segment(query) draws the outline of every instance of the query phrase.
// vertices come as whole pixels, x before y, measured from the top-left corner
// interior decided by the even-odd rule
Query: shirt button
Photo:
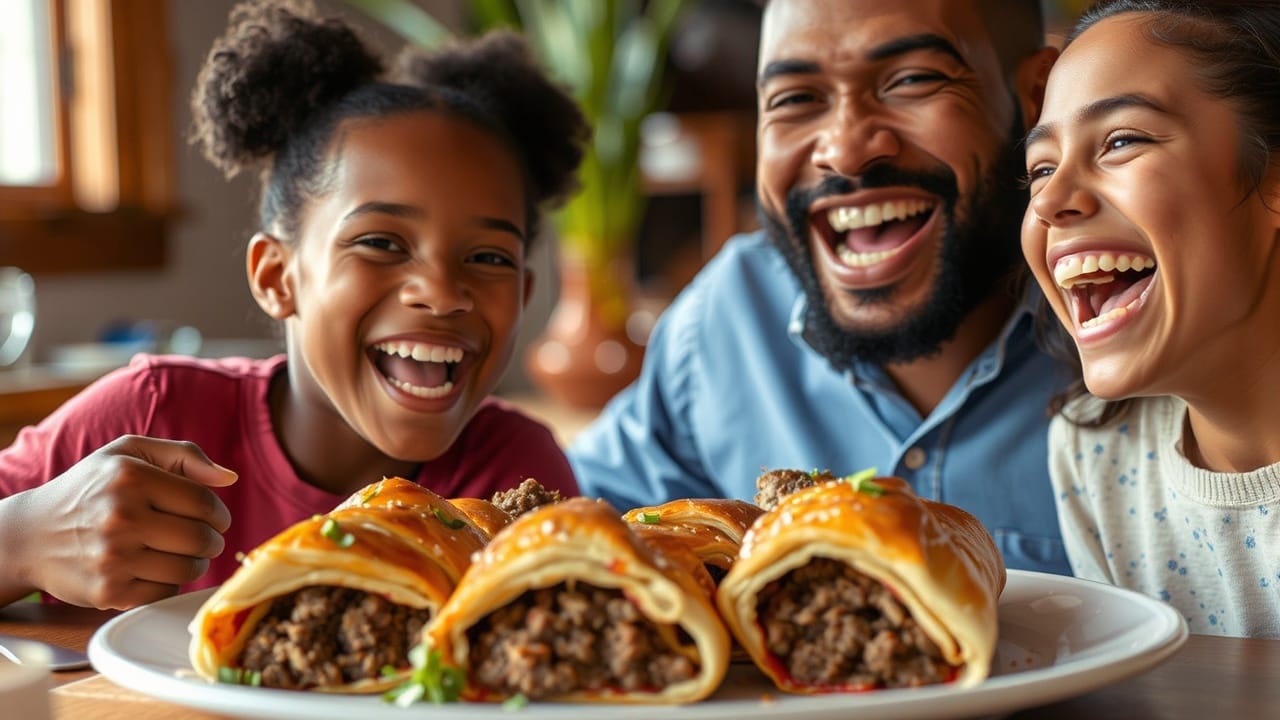
[[[927,453],[922,449],[918,447],[913,447],[906,452],[903,459],[903,463],[908,469],[913,471],[918,470],[925,465],[927,458]]]

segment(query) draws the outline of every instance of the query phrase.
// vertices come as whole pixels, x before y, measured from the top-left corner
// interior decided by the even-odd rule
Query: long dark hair
[[[1237,115],[1240,140],[1238,158],[1242,185],[1249,194],[1258,192],[1275,155],[1280,149],[1280,3],[1275,0],[1103,0],[1092,5],[1082,15],[1064,41],[1064,49],[1088,29],[1102,20],[1126,13],[1145,13],[1144,30],[1150,40],[1183,52],[1195,66],[1195,79],[1202,90],[1231,104]],[[1127,400],[1103,402],[1100,410],[1081,415],[1065,412],[1070,401],[1089,393],[1081,378],[1080,360],[1073,341],[1053,315],[1046,302],[1041,302],[1036,314],[1041,340],[1047,351],[1074,369],[1076,379],[1069,388],[1051,400],[1050,412],[1063,414],[1071,421],[1084,426],[1101,426],[1124,415],[1131,403]]]

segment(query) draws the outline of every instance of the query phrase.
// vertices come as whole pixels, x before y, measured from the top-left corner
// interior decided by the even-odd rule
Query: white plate
[[[751,665],[734,665],[720,690],[707,701],[662,710],[662,718],[676,720],[730,717],[745,720],[856,718],[860,720],[967,717],[1007,713],[1081,694],[1147,670],[1172,655],[1188,637],[1185,622],[1170,606],[1134,592],[1063,576],[1011,570],[999,606],[1000,635],[991,679],[967,690],[946,686],[813,696],[782,695]],[[562,718],[571,714],[588,714],[593,718],[651,718],[656,713],[653,706],[595,705],[589,707],[533,702],[514,715],[497,704],[416,705],[406,710],[384,702],[377,696],[341,696],[210,683],[194,677],[187,658],[189,622],[211,590],[171,598],[124,613],[105,624],[91,639],[88,652],[95,668],[117,684],[172,703],[239,717],[308,720],[323,718],[401,720],[408,717],[507,720],[514,718]]]

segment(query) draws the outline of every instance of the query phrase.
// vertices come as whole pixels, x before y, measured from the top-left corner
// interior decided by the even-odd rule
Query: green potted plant
[[[522,31],[549,72],[570,87],[595,131],[580,171],[581,189],[556,216],[560,252],[561,294],[543,337],[533,344],[527,364],[531,378],[557,399],[577,406],[598,407],[637,375],[644,348],[625,332],[631,306],[633,245],[645,205],[639,168],[640,130],[644,117],[659,109],[664,99],[664,72],[668,39],[687,0],[472,0],[466,5],[476,33],[504,25]],[[453,36],[411,0],[346,0],[416,43],[431,48]]]

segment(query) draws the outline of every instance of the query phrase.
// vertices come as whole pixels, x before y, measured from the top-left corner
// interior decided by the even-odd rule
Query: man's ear
[[[1029,129],[1036,123],[1043,106],[1045,92],[1049,73],[1060,52],[1056,47],[1044,47],[1022,61],[1016,72],[1015,83],[1025,128]]]
[[[295,296],[292,273],[289,268],[289,260],[292,255],[292,249],[278,238],[258,231],[249,242],[246,260],[246,270],[251,291],[260,308],[273,319],[282,320],[295,313]]]

